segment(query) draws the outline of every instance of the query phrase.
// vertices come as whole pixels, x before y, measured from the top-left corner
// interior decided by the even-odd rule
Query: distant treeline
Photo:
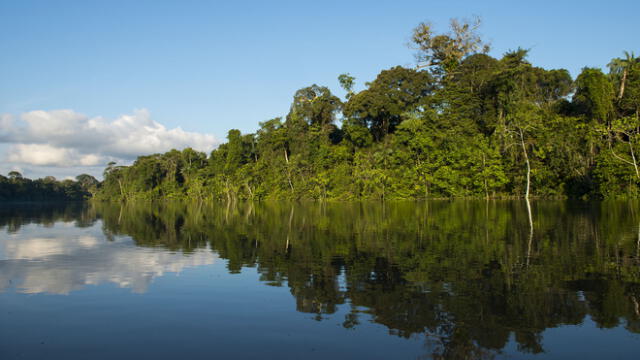
[[[59,181],[52,176],[48,176],[44,178],[33,180],[23,177],[22,174],[16,171],[12,171],[8,173],[8,177],[0,175],[0,201],[53,201],[70,200],[75,201],[88,199],[96,192],[99,182],[93,176],[85,174],[77,176],[75,181],[70,179]]]
[[[97,197],[103,199],[166,198],[240,198],[379,199],[457,197],[572,197],[580,198],[639,197],[640,181],[637,156],[640,151],[640,60],[631,53],[611,60],[607,74],[598,68],[584,68],[575,80],[565,69],[549,70],[537,67],[527,61],[527,50],[519,49],[507,52],[500,59],[487,55],[488,47],[477,34],[478,23],[452,20],[449,32],[436,34],[429,24],[420,24],[413,31],[412,42],[416,50],[417,67],[411,69],[399,66],[384,70],[360,92],[354,91],[354,78],[348,74],[339,75],[339,80],[346,93],[345,99],[338,98],[326,87],[314,85],[297,90],[287,117],[263,121],[256,133],[242,134],[237,130],[229,131],[226,142],[208,155],[189,149],[139,157],[132,166],[108,165]]]

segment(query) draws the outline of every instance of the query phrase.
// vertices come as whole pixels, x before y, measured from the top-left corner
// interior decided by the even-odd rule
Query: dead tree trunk
[[[528,154],[524,140],[524,136],[522,128],[520,128],[519,131],[520,138],[521,140],[521,144],[526,164],[527,169],[526,180],[526,186],[525,199],[529,200],[530,188],[530,180],[531,168],[529,159]]]
[[[289,166],[289,160],[287,150],[288,149],[284,148],[284,153],[286,164],[286,170],[288,183],[290,187],[292,193],[294,192],[294,188],[291,179],[291,174]]]

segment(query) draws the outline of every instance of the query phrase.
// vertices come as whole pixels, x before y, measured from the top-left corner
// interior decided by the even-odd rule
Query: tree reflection
[[[33,203],[10,203],[0,204],[0,229],[5,228],[8,233],[15,233],[19,231],[23,225],[34,223],[51,226],[56,222],[73,222],[78,227],[88,227],[93,225],[96,220],[96,215],[92,208],[85,202],[37,202]]]
[[[248,267],[255,268],[266,285],[288,287],[296,300],[296,310],[309,314],[318,321],[335,315],[340,307],[345,308],[343,327],[356,330],[369,319],[387,327],[390,333],[405,338],[422,336],[431,358],[492,358],[513,338],[521,351],[534,354],[544,352],[542,334],[546,329],[569,324],[581,324],[588,315],[599,327],[608,328],[623,325],[628,331],[640,333],[640,276],[638,214],[627,207],[637,208],[637,204],[610,202],[599,203],[479,201],[438,202],[358,203],[238,203],[227,206],[214,203],[165,202],[153,205],[130,203],[122,205],[95,203],[83,212],[102,219],[105,233],[113,236],[129,234],[139,246],[161,247],[188,252],[210,247],[226,260],[229,272],[236,273]]]
[[[119,223],[109,220],[118,209],[110,205],[96,205],[109,231],[131,235],[141,245],[159,245],[186,250],[209,243],[224,258],[228,259],[230,272],[238,272],[244,267],[257,267],[263,281],[272,286],[288,286],[295,298],[297,311],[313,314],[316,321],[335,313],[339,306],[350,306],[343,323],[346,328],[357,329],[363,315],[388,328],[391,333],[401,337],[424,336],[430,356],[437,358],[488,358],[502,350],[512,335],[521,351],[535,354],[544,351],[541,334],[545,329],[567,324],[580,324],[588,314],[601,327],[612,327],[623,323],[629,331],[637,332],[639,320],[637,306],[639,273],[635,231],[629,231],[639,219],[621,215],[626,203],[585,204],[546,202],[536,203],[535,224],[531,203],[523,205],[513,202],[432,202],[428,203],[385,203],[318,204],[250,203],[221,208],[215,204],[195,205],[186,203],[135,206],[127,211],[128,221]]]

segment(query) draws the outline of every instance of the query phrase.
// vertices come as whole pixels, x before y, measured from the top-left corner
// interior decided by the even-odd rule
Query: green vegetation
[[[348,74],[339,75],[339,82],[347,93],[344,99],[339,98],[326,87],[314,85],[297,90],[287,117],[263,121],[256,133],[242,134],[237,130],[230,130],[225,143],[208,155],[189,149],[139,157],[132,166],[109,165],[96,198],[105,199],[209,198],[218,199],[400,199],[458,197],[510,197],[635,198],[640,195],[640,172],[637,165],[640,148],[640,60],[631,53],[611,61],[608,74],[599,69],[584,68],[575,81],[564,69],[544,69],[527,62],[527,50],[517,48],[496,59],[488,55],[488,47],[477,34],[478,21],[464,22],[453,20],[449,33],[437,34],[426,22],[415,28],[412,37],[417,63],[414,69],[397,66],[383,71],[361,91],[354,91],[355,79]]]
[[[328,88],[315,85],[297,90],[288,116],[262,122],[257,133],[243,135],[237,130],[230,130],[226,142],[208,156],[190,149],[140,157],[132,166],[108,166],[98,197],[103,199],[164,198],[283,199],[391,199],[457,197],[569,197],[581,198],[638,197],[640,189],[637,154],[640,150],[640,61],[633,54],[625,53],[625,58],[611,60],[609,75],[598,69],[585,68],[574,82],[566,70],[548,70],[536,67],[526,60],[527,50],[508,51],[500,60],[487,55],[488,48],[476,33],[479,22],[461,22],[453,20],[449,34],[435,34],[429,24],[421,24],[414,29],[412,39],[417,51],[418,66],[415,70],[398,66],[383,71],[359,93],[354,91],[354,78],[348,74],[340,75],[339,81],[346,92],[346,100],[338,99]]]
[[[0,201],[47,201],[70,200],[74,201],[87,199],[97,192],[99,181],[92,176],[86,174],[78,175],[75,181],[70,179],[59,181],[50,176],[40,179],[33,180],[23,177],[22,174],[16,171],[10,171],[7,177],[0,175]]]

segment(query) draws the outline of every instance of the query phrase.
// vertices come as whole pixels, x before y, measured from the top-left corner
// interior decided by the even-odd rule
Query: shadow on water
[[[489,358],[498,354],[513,337],[520,351],[535,354],[543,352],[542,331],[567,324],[581,324],[588,316],[601,328],[622,326],[629,332],[640,333],[640,219],[637,202],[607,202],[597,203],[542,201],[443,201],[438,202],[288,203],[284,202],[231,204],[186,202],[109,204],[105,203],[78,204],[38,208],[28,207],[0,210],[0,226],[13,233],[27,223],[51,224],[57,221],[75,222],[75,226],[87,226],[101,219],[107,240],[129,235],[138,247],[161,248],[188,254],[211,249],[227,262],[228,272],[238,273],[247,268],[256,268],[264,285],[287,287],[295,298],[297,311],[312,314],[315,320],[322,321],[341,307],[348,308],[342,324],[345,328],[357,330],[367,318],[387,327],[391,334],[406,338],[423,336],[430,358]]]

